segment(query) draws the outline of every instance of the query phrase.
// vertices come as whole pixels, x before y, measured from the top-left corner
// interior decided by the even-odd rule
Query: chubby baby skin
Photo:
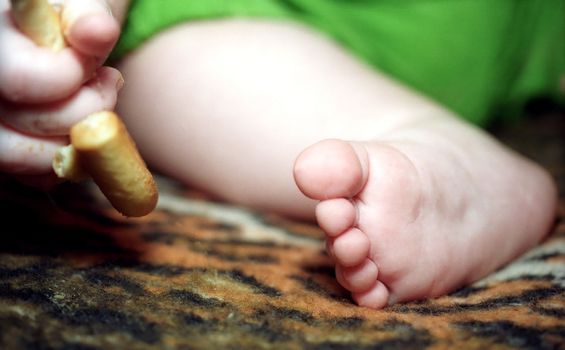
[[[111,14],[112,10],[104,1],[92,0],[67,0],[61,15],[66,46],[59,50],[39,46],[23,34],[16,25],[12,14],[9,0],[0,0],[0,86],[0,172],[10,174],[22,182],[41,187],[51,187],[57,180],[51,165],[56,152],[62,146],[68,143],[69,131],[72,125],[94,112],[114,109],[118,92],[124,81],[116,69],[102,65],[119,37],[120,29],[119,21]],[[125,3],[115,7],[114,13],[118,13]]]
[[[379,308],[398,302],[440,296],[479,279],[536,244],[550,227],[555,195],[550,178],[539,169],[478,135],[461,130],[460,140],[437,140],[440,135],[424,130],[415,130],[415,139],[386,140],[354,142],[328,140],[315,144],[301,154],[295,165],[295,179],[305,194],[320,201],[316,208],[316,216],[327,237],[327,250],[336,263],[336,277],[340,284],[351,292],[354,300],[360,305]],[[469,142],[477,149],[468,151]]]
[[[315,218],[326,234],[328,254],[334,259],[337,281],[349,291],[357,304],[378,309],[394,303],[440,296],[479,279],[526,251],[540,241],[551,228],[556,210],[556,188],[551,178],[543,169],[503,146],[484,132],[469,125],[436,104],[364,65],[327,39],[295,24],[260,21],[224,20],[181,25],[161,34],[124,60],[119,67],[127,79],[118,107],[149,161],[165,173],[236,203],[301,218]]]
[[[535,245],[546,235],[553,223],[557,197],[554,182],[543,169],[498,143],[486,133],[467,124],[442,107],[367,66],[328,39],[300,25],[257,20],[219,20],[182,24],[160,34],[123,59],[118,66],[126,81],[117,101],[117,110],[126,123],[145,159],[155,168],[186,183],[236,203],[297,218],[316,220],[326,234],[328,254],[334,259],[337,281],[352,294],[353,300],[362,307],[381,308],[395,303],[440,296],[481,278]],[[19,152],[1,152],[0,170],[19,176],[24,181],[47,178],[52,149],[61,144],[78,114],[85,115],[100,109],[112,109],[122,83],[114,69],[100,66],[99,59],[107,54],[118,34],[101,30],[114,20],[104,6],[94,8],[85,16],[75,16],[69,48],[56,56],[42,52],[42,67],[73,62],[74,76],[55,78],[50,70],[29,73],[30,68],[15,66],[0,88],[3,110],[26,118],[2,118],[3,147]],[[12,29],[4,56],[22,50],[34,55],[40,54]],[[33,75],[55,85],[47,96],[36,93],[37,84],[24,84]],[[36,154],[22,151],[26,142],[44,151]],[[20,82],[20,89],[14,89],[11,79]]]

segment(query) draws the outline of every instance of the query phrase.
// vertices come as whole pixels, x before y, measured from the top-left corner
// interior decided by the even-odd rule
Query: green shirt
[[[430,97],[473,123],[484,125],[497,117],[511,118],[516,116],[526,100],[539,94],[559,97],[559,80],[565,73],[565,0],[133,0],[121,38],[113,54],[113,58],[120,57],[160,31],[183,21],[227,17],[260,17],[296,21],[307,24],[327,34],[369,64]]]

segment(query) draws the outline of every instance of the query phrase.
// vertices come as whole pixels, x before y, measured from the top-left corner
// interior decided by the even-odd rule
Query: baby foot
[[[327,250],[336,263],[336,276],[339,283],[351,292],[354,300],[360,305],[379,309],[393,303],[440,296],[483,277],[537,243],[549,229],[555,213],[555,187],[547,175],[536,166],[492,141],[476,143],[478,148],[457,154],[457,145],[438,144],[437,137],[419,138],[417,142],[384,143],[380,142],[348,142],[337,140],[322,141],[306,149],[296,160],[294,172],[296,183],[306,196],[320,201],[316,209],[317,222],[327,235]],[[467,147],[474,144],[473,140],[466,140],[461,144]],[[471,138],[487,138],[472,133]]]

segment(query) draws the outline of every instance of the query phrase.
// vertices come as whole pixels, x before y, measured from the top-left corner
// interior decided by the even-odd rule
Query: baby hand
[[[51,163],[56,150],[68,142],[68,133],[71,126],[91,113],[102,110],[112,110],[115,105],[118,91],[123,83],[120,73],[113,68],[101,66],[119,38],[120,27],[103,0],[68,0],[64,2],[61,18],[62,28],[68,47],[56,52],[36,45],[19,30],[13,20],[9,0],[0,0],[0,172],[12,174],[25,182],[30,179],[36,184],[50,182],[54,178]]]

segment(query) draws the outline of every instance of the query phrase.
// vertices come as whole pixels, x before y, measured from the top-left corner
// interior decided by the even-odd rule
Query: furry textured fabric
[[[442,349],[449,348],[546,349],[565,348],[565,225],[561,221],[556,224],[555,231],[545,242],[522,257],[484,279],[450,295],[433,300],[398,305],[379,311],[356,307],[334,279],[331,262],[323,250],[322,234],[315,226],[283,219],[212,201],[160,178],[161,199],[157,210],[143,219],[125,219],[115,212],[91,186],[65,185],[50,193],[35,191],[4,179],[0,183],[0,349],[226,349]],[[565,216],[565,116],[549,115],[528,121],[526,125],[499,134],[509,143],[548,167],[557,178],[561,189],[560,217]]]

